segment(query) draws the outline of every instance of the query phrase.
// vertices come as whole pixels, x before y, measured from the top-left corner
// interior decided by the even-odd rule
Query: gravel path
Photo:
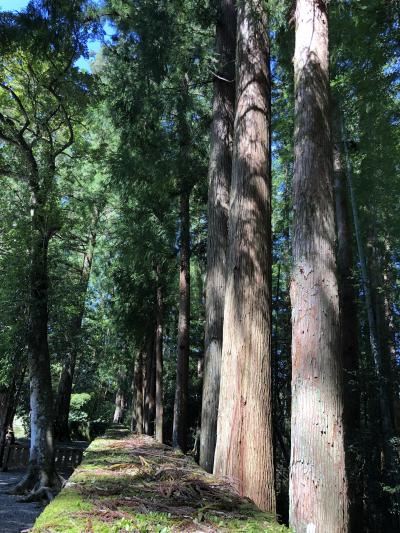
[[[19,533],[23,530],[28,529],[33,526],[35,519],[44,509],[44,505],[37,503],[22,503],[17,501],[17,497],[5,493],[24,475],[24,470],[15,470],[8,472],[0,472],[0,529],[1,533]]]

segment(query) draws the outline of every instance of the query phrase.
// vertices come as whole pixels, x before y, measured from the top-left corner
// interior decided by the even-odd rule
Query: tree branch
[[[24,106],[23,105],[21,100],[11,87],[10,87],[4,83],[5,82],[0,81],[0,85],[3,89],[9,93],[16,102],[19,108],[25,119],[25,122],[22,128],[19,132],[21,136],[29,126],[30,122],[28,114]]]
[[[61,98],[51,86],[47,87],[51,94],[55,97],[59,104],[59,106],[64,116],[69,133],[69,138],[66,143],[65,143],[56,150],[53,157],[56,157],[66,150],[70,146],[74,143],[74,134],[71,120],[62,102]]]

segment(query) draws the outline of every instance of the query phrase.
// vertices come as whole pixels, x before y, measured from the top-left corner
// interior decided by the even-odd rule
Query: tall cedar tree
[[[296,7],[296,37],[294,61],[295,89],[295,160],[293,190],[293,268],[291,285],[292,319],[292,388],[291,453],[289,491],[289,518],[291,527],[298,533],[305,533],[309,531],[336,533],[348,531],[347,486],[345,467],[342,386],[342,370],[340,349],[339,301],[335,253],[335,221],[334,214],[332,148],[329,120],[329,74],[327,5],[319,0],[298,0]]]
[[[241,494],[251,498],[262,509],[275,513],[274,473],[272,435],[271,388],[271,228],[270,129],[270,92],[269,47],[267,32],[267,17],[263,1],[245,0],[238,7],[236,69],[236,104],[232,179],[230,201],[226,293],[225,297],[221,378],[214,473],[234,479]]]
[[[207,260],[204,374],[202,405],[200,447],[200,464],[207,472],[212,472],[213,468],[216,439],[221,363],[225,282],[226,255],[228,231],[229,194],[232,166],[232,153],[235,98],[235,52],[236,30],[236,9],[234,0],[220,0],[218,7],[218,18],[216,26],[216,38],[215,51],[218,63],[218,68],[214,78],[213,116],[211,136],[211,149],[209,167]]]

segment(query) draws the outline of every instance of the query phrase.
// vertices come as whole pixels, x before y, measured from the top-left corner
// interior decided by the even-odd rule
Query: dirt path
[[[0,529],[1,533],[18,533],[22,530],[28,529],[33,526],[35,519],[44,509],[44,505],[36,503],[22,503],[17,501],[17,497],[5,493],[24,475],[24,469],[7,472],[0,472]]]

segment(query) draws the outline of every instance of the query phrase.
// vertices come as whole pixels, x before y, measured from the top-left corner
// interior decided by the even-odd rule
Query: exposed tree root
[[[49,487],[43,486],[36,490],[31,491],[26,497],[20,498],[16,501],[27,503],[33,502],[50,501],[54,499],[56,493]]]
[[[19,499],[20,502],[51,501],[60,490],[65,485],[66,481],[55,471],[50,475],[47,473],[36,468],[29,466],[27,474],[23,477],[19,483],[7,493],[13,495],[25,496]]]

